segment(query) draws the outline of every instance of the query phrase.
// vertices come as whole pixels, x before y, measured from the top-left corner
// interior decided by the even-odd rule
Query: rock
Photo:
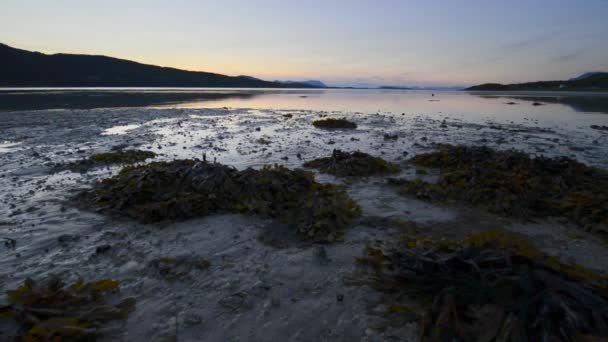
[[[68,243],[77,241],[81,238],[80,237],[76,235],[66,234],[62,234],[64,235],[60,235],[57,239],[60,244],[68,244]]]
[[[392,135],[388,134],[384,134],[384,140],[396,140],[400,137],[396,134]]]
[[[97,246],[95,252],[97,254],[102,254],[107,252],[111,249],[111,245],[99,245],[101,246]]]

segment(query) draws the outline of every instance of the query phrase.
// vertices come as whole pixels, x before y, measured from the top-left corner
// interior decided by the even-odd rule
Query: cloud
[[[573,52],[556,56],[553,60],[557,62],[563,63],[568,62],[579,59],[583,54],[585,50],[586,49],[580,49]]]
[[[524,50],[528,48],[540,45],[555,39],[562,35],[565,31],[552,31],[522,40],[514,42],[512,42],[502,46],[501,50],[512,51],[519,51]]]

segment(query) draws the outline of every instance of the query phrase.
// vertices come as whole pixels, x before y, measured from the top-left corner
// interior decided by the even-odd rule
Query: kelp
[[[499,231],[492,231],[475,235],[463,241],[432,243],[405,243],[393,248],[370,247],[359,261],[373,269],[372,284],[378,290],[409,295],[419,301],[428,303],[428,308],[420,317],[421,341],[577,341],[584,337],[593,340],[603,340],[608,337],[608,297],[606,276],[576,265],[566,265],[536,250],[527,242]]]
[[[327,118],[325,119],[317,120],[313,121],[313,126],[317,128],[330,129],[357,129],[357,124],[348,120],[344,118],[337,119],[331,118]]]
[[[433,168],[439,168],[440,174],[437,183],[431,183],[419,180],[397,182],[406,193],[413,194],[421,198],[440,201],[453,200],[462,201],[482,206],[495,213],[524,218],[555,216],[565,217],[588,230],[608,232],[608,172],[588,166],[568,158],[531,157],[525,153],[514,151],[499,151],[486,147],[473,147],[444,145],[436,152],[418,155],[412,159],[413,164]]]
[[[125,320],[135,307],[135,299],[129,298],[123,300],[117,304],[111,304],[107,301],[107,297],[119,289],[119,283],[113,280],[107,279],[86,283],[81,279],[71,285],[66,285],[56,276],[52,276],[44,282],[37,282],[28,278],[23,284],[14,290],[7,291],[7,300],[9,304],[0,308],[0,318],[14,319],[20,326],[22,331],[20,336],[22,341],[87,341],[94,340],[99,334],[100,329],[106,322],[121,320]]]
[[[57,172],[65,170],[69,170],[77,172],[85,172],[91,169],[116,164],[133,164],[157,157],[155,153],[150,151],[134,150],[118,150],[116,151],[102,153],[93,155],[89,158],[69,163],[56,165],[53,170]]]
[[[374,157],[368,154],[359,151],[351,152],[345,152],[334,149],[332,153],[331,157],[321,158],[306,162],[303,166],[309,168],[318,169],[320,172],[340,176],[369,176],[396,173],[400,171],[400,167],[396,164],[390,163],[378,157]]]
[[[597,130],[604,131],[608,131],[608,126],[602,125],[591,125],[590,128]]]
[[[334,185],[317,183],[312,173],[299,169],[292,170],[278,165],[264,167],[258,170],[250,168],[242,171],[224,165],[197,160],[178,160],[167,162],[155,162],[145,165],[124,167],[117,176],[99,182],[89,194],[90,200],[103,211],[120,213],[147,223],[169,220],[179,220],[205,216],[219,212],[234,212],[255,214],[267,218],[275,218],[295,226],[301,235],[316,240],[334,240],[356,218],[360,215],[360,207],[342,190]]]

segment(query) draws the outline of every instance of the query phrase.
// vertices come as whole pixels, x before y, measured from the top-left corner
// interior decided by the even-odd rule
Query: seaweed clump
[[[473,147],[444,145],[439,151],[419,155],[413,158],[412,162],[417,165],[440,169],[440,175],[437,183],[430,183],[418,179],[400,182],[403,186],[406,193],[414,194],[421,198],[436,200],[454,200],[463,201],[482,206],[497,214],[527,218],[546,216],[560,216],[568,218],[587,230],[608,232],[608,172],[587,166],[569,158],[561,158],[531,157],[523,152],[513,151],[497,151],[487,147]]]
[[[23,284],[14,290],[7,292],[7,300],[10,305],[0,306],[0,318],[7,318],[15,320],[21,327],[21,340],[26,341],[74,341],[93,340],[99,335],[100,327],[107,322],[126,319],[135,307],[135,299],[128,298],[114,305],[107,302],[106,297],[119,289],[119,282],[107,279],[86,283],[81,279],[69,286],[65,284],[56,276],[52,276],[47,281],[40,283],[28,278]]]
[[[332,129],[357,129],[357,124],[353,122],[349,121],[344,118],[339,119],[329,118],[325,118],[327,119],[317,120],[313,121],[313,126],[317,128]]]
[[[85,172],[91,169],[103,166],[118,164],[132,164],[140,162],[143,162],[148,159],[155,158],[156,154],[150,151],[134,150],[120,150],[116,151],[108,152],[93,155],[88,158],[65,164],[61,164],[55,167],[55,171],[69,170],[79,172]]]
[[[331,157],[321,158],[304,163],[304,167],[309,168],[317,169],[324,173],[340,176],[367,176],[388,174],[392,173],[396,173],[400,171],[400,167],[396,164],[390,163],[378,157],[374,157],[368,154],[359,151],[351,152],[345,152],[334,149],[332,153]]]
[[[295,225],[301,235],[317,240],[334,240],[348,224],[360,215],[360,208],[345,192],[334,185],[317,183],[312,173],[299,169],[292,170],[281,166],[265,166],[259,170],[251,169],[240,171],[228,166],[196,160],[178,160],[169,162],[155,162],[145,165],[124,167],[117,176],[102,181],[96,184],[91,194],[93,202],[102,209],[120,213],[147,223],[200,217],[219,212],[236,212],[256,214],[264,217],[277,219]]]
[[[537,251],[524,241],[506,235],[499,231],[492,231],[473,236],[465,241],[422,246],[399,247],[390,249],[370,248],[360,262],[373,267],[372,285],[379,290],[391,293],[412,295],[419,300],[427,301],[427,309],[420,315],[421,341],[547,341],[602,340],[608,337],[608,294],[606,290],[606,277],[579,266],[561,264],[553,257],[549,257]]]

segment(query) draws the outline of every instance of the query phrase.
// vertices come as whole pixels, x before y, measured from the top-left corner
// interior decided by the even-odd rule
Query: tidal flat
[[[603,277],[608,271],[608,245],[603,232],[581,229],[565,217],[537,217],[526,219],[496,214],[466,203],[438,203],[400,192],[398,188],[387,183],[388,178],[434,182],[440,176],[438,171],[411,163],[411,157],[436,150],[440,144],[492,147],[497,150],[516,149],[532,156],[567,157],[598,169],[608,169],[608,132],[591,128],[589,123],[559,125],[539,122],[532,114],[511,120],[473,119],[440,111],[427,114],[385,110],[364,113],[339,110],[305,109],[189,108],[169,107],[27,110],[1,112],[0,130],[0,239],[0,289],[4,292],[17,288],[28,278],[40,280],[55,276],[70,284],[81,278],[88,282],[111,279],[121,284],[115,299],[133,298],[137,301],[127,318],[107,323],[99,339],[149,340],[262,341],[374,341],[378,340],[417,341],[421,333],[420,318],[426,308],[413,296],[389,294],[376,288],[357,262],[371,246],[380,242],[393,246],[400,241],[460,241],[476,234],[498,230],[517,237],[560,264],[581,266]],[[228,165],[239,171],[278,164],[294,170],[315,159],[331,157],[334,150],[363,152],[398,166],[393,173],[361,177],[343,177],[308,169],[319,184],[331,184],[342,190],[360,207],[360,215],[329,242],[299,237],[291,222],[252,212],[219,211],[201,217],[142,223],[126,216],[109,215],[95,207],[74,203],[79,194],[93,189],[97,183],[117,175],[125,165],[122,160],[79,168],[66,167],[97,155],[124,150],[152,151],[155,158],[135,160],[135,166],[188,159]],[[319,129],[312,122],[325,119],[345,119],[356,124],[356,129]],[[23,333],[18,324],[3,319],[0,323],[0,336],[16,336]],[[603,123],[597,116],[591,124]]]

